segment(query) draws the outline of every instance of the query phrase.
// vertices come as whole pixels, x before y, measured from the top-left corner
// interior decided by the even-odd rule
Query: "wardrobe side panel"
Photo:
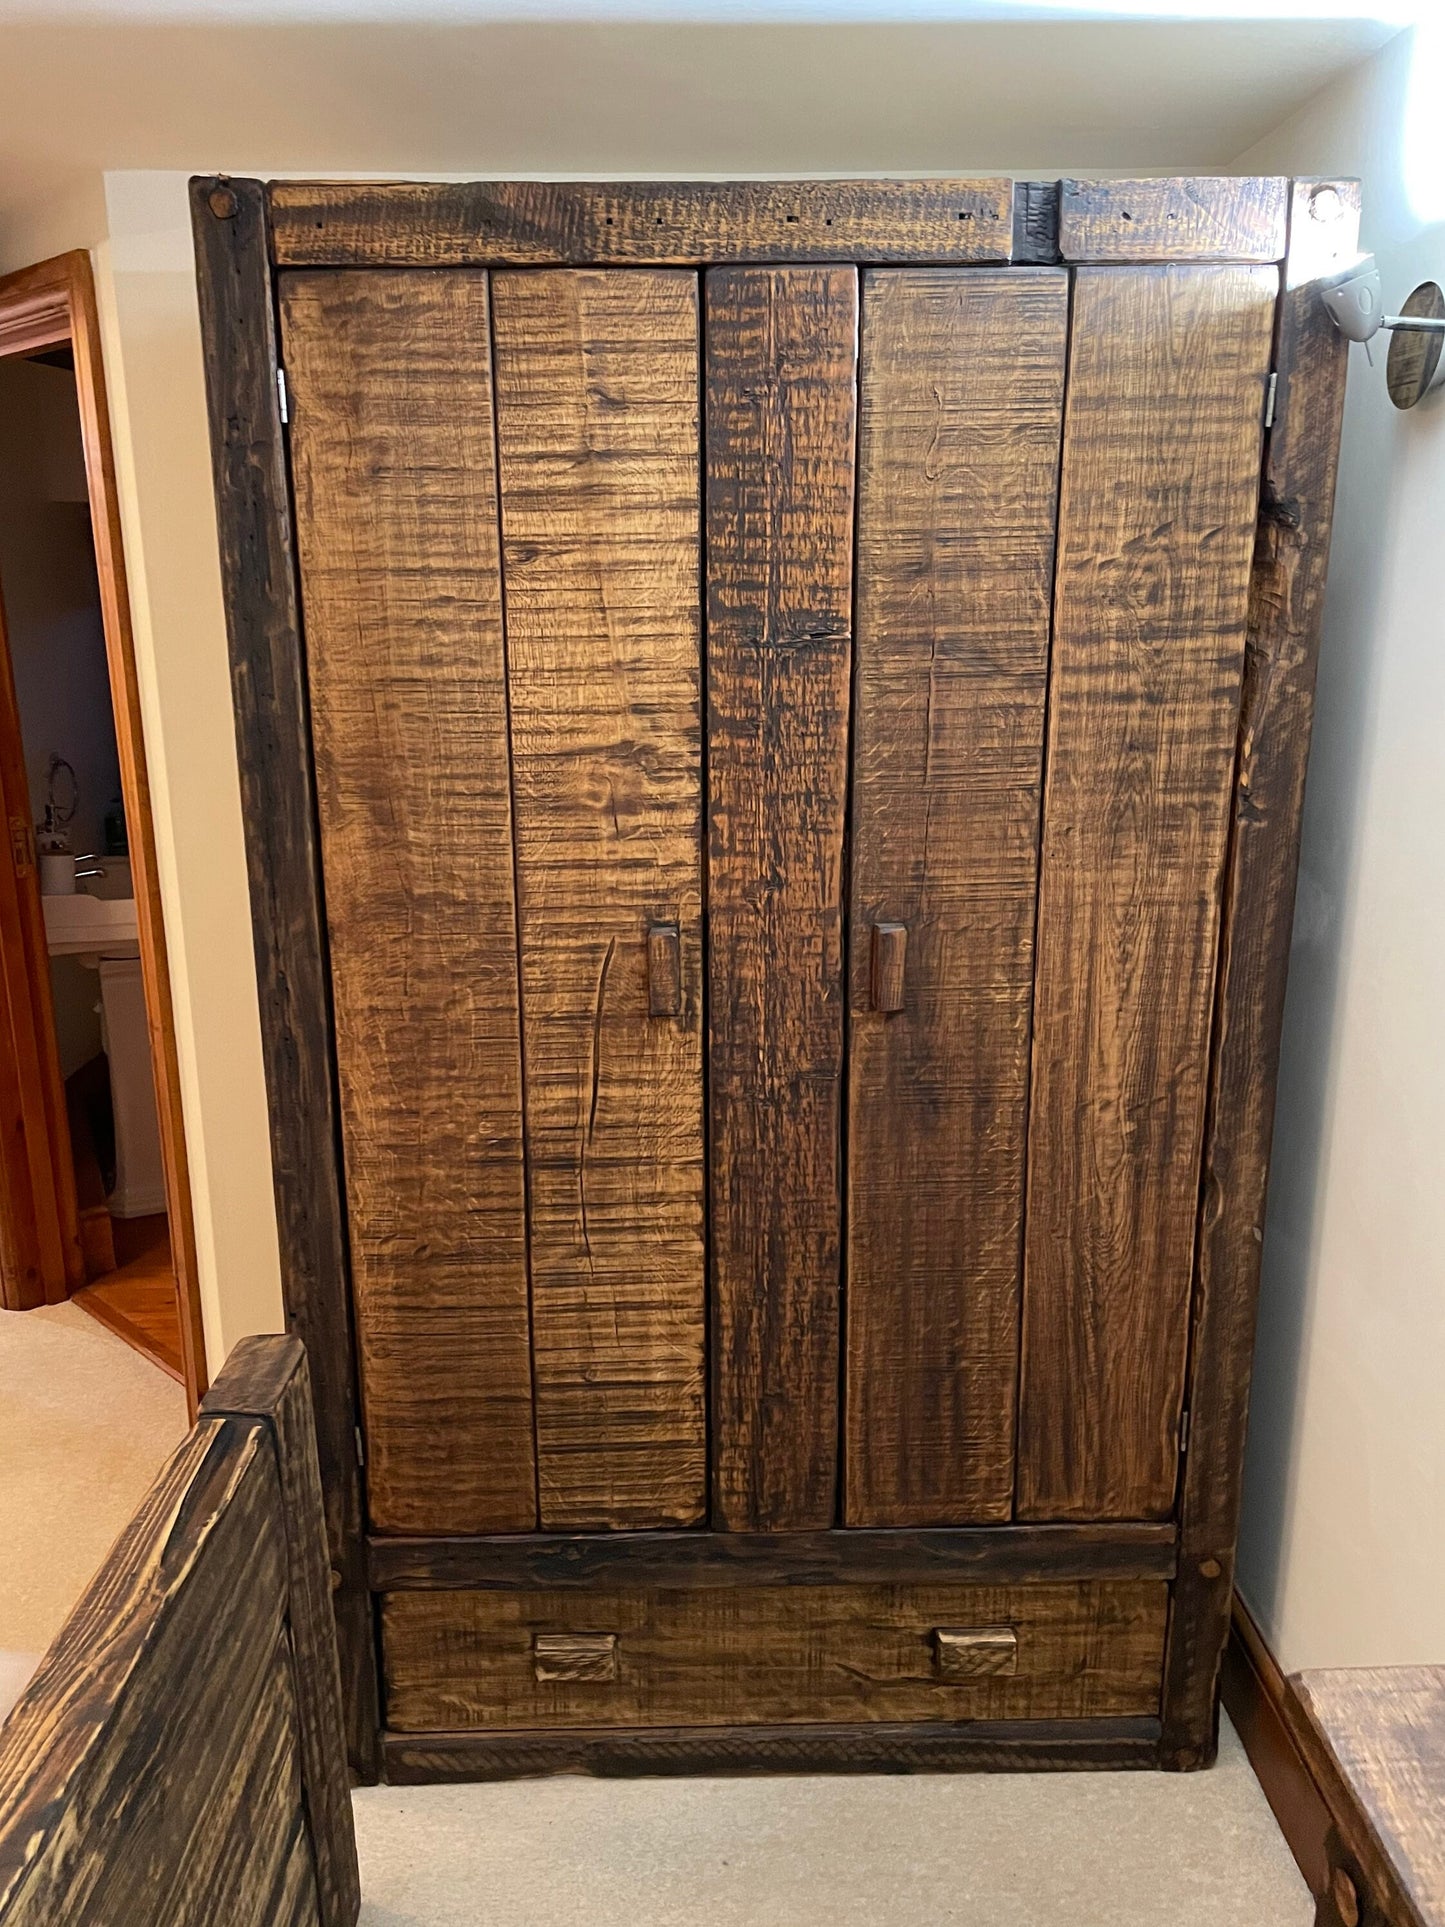
[[[292,413],[290,438],[328,927],[371,1522],[383,1532],[468,1532],[526,1529],[536,1524],[525,1245],[518,1004],[502,619],[498,559],[486,276],[479,272],[311,272],[281,277],[282,334]]]
[[[1279,275],[1272,266],[1079,268],[1075,288],[1063,460],[1039,906],[1017,1509],[1023,1519],[1164,1518],[1174,1504],[1224,852],[1237,742],[1247,596],[1254,542],[1264,398]]]
[[[545,1528],[686,1526],[706,1512],[704,1196],[701,1038],[700,403],[697,275],[687,270],[499,272],[494,278],[499,442],[521,937],[540,1511]]]
[[[1041,773],[1069,287],[1061,270],[875,270],[864,276],[860,389],[859,530],[851,881],[845,1520],[851,1525],[965,1524],[1008,1520],[1013,1506],[1026,1120]],[[880,980],[881,926],[902,926],[903,980],[895,997]]]

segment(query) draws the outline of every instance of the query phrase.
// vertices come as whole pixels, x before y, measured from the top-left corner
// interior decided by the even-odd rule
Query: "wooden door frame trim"
[[[1250,588],[1236,778],[1224,878],[1185,1404],[1189,1426],[1178,1499],[1180,1546],[1165,1664],[1161,1763],[1185,1770],[1212,1762],[1217,1746],[1218,1673],[1229,1628],[1275,1095],[1348,352],[1317,296],[1319,276],[1355,256],[1360,206],[1359,182],[1301,180],[1291,185],[1289,243],[1276,313],[1274,424],[1265,433],[1255,553]]]
[[[191,202],[259,1001],[283,1295],[288,1326],[304,1342],[310,1360],[350,1761],[357,1778],[372,1783],[380,1774],[380,1702],[372,1603],[364,1566],[360,1420],[323,887],[289,475],[277,380],[277,324],[266,193],[259,182],[200,176],[191,181]]]
[[[62,1301],[85,1282],[76,1185],[57,1038],[27,770],[6,620],[0,605],[0,815],[6,819],[6,852],[0,872],[0,1017],[9,1047],[0,1075],[7,1109],[5,1167],[0,1188],[0,1308],[19,1311]],[[20,1129],[18,1138],[9,1138],[12,1114]]]
[[[579,258],[579,220],[591,261],[713,258],[729,213],[729,184],[441,184],[267,183],[197,176],[191,188],[271,1128],[287,1320],[311,1346],[353,1763],[365,1778],[379,1770],[378,1681],[365,1560],[355,1357],[323,894],[288,467],[277,385],[276,276],[288,266],[475,265]],[[1285,261],[1277,340],[1280,400],[1264,455],[1264,485],[1253,575],[1239,764],[1226,878],[1186,1397],[1193,1431],[1179,1490],[1179,1561],[1166,1655],[1159,1761],[1180,1768],[1209,1764],[1216,1745],[1218,1667],[1228,1627],[1265,1179],[1344,368],[1344,347],[1326,336],[1305,276],[1304,217],[1319,186],[1341,198],[1342,234],[1358,213],[1354,183],[1282,183],[1273,178],[1009,184],[1007,231],[988,258],[1008,262]],[[650,206],[670,194],[666,243],[650,254],[634,228],[611,254],[606,219],[633,196]],[[804,258],[793,227],[779,217],[763,248],[768,259]],[[424,209],[433,225],[408,239],[395,214]],[[889,262],[937,260],[927,245],[888,248]]]
[[[75,249],[0,278],[0,356],[9,357],[68,342],[72,349],[100,600],[136,904],[140,960],[154,1075],[173,1269],[176,1279],[184,1382],[192,1421],[208,1382],[200,1299],[194,1221],[168,958],[157,867],[154,828],[97,303],[90,255]],[[66,1128],[61,1183],[74,1187]],[[66,1127],[62,1091],[60,1124]]]

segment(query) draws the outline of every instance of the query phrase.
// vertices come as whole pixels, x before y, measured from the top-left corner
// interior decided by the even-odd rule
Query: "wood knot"
[[[1201,1576],[1207,1580],[1214,1580],[1220,1578],[1222,1567],[1219,1561],[1211,1556],[1201,1561],[1198,1569]]]
[[[224,186],[219,186],[211,191],[208,196],[208,205],[212,213],[219,219],[229,219],[234,217],[238,211],[238,202],[233,190]]]

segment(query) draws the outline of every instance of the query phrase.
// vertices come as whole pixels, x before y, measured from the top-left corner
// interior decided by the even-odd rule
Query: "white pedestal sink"
[[[140,966],[135,903],[132,897],[100,898],[79,890],[73,894],[42,897],[48,948],[52,955],[72,955],[98,971],[101,986],[102,1034],[109,1066],[116,1139],[116,1183],[107,1204],[114,1217],[130,1218],[162,1212],[166,1203],[147,1020]]]

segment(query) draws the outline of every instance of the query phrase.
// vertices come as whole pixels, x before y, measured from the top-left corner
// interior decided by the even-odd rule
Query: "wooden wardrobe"
[[[196,181],[201,295],[288,1315],[311,1352],[353,1761],[398,1780],[533,1772],[1208,1763],[1231,1582],[1276,1061],[1345,361],[1314,284],[1355,252],[1354,184],[1271,180],[365,185]]]

